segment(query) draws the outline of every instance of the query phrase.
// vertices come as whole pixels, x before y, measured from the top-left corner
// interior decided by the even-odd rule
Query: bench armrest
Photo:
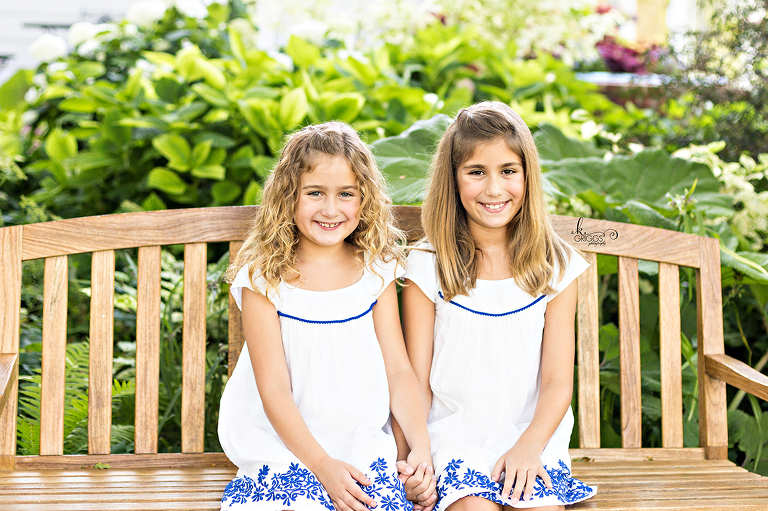
[[[768,401],[768,377],[745,363],[724,354],[705,355],[705,372],[710,375],[764,400]]]
[[[1,413],[9,397],[11,389],[17,377],[18,373],[17,369],[19,354],[12,354],[0,353],[0,413]]]

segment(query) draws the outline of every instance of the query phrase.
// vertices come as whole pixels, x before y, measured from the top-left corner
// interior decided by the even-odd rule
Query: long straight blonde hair
[[[282,277],[291,280],[301,277],[295,261],[300,234],[295,223],[295,209],[298,198],[301,175],[314,169],[324,156],[339,156],[346,159],[356,177],[361,197],[358,227],[344,240],[355,247],[355,254],[372,272],[377,259],[388,261],[395,259],[403,264],[404,258],[402,247],[405,237],[395,224],[384,179],[369,148],[359,137],[355,130],[346,124],[334,121],[305,127],[293,135],[284,147],[277,164],[265,183],[262,200],[249,232],[234,262],[228,268],[227,279],[231,282],[243,266],[249,265],[249,275],[252,285],[257,272],[265,279],[267,292],[276,289]]]
[[[522,206],[507,227],[508,253],[512,275],[523,290],[532,295],[548,294],[554,291],[550,285],[557,265],[561,279],[571,254],[565,244],[554,231],[547,209],[542,187],[541,169],[536,146],[530,131],[520,116],[509,106],[500,102],[484,102],[460,110],[442,137],[432,163],[422,210],[422,222],[426,237],[435,249],[439,279],[446,301],[457,295],[467,295],[476,285],[479,268],[478,248],[469,229],[466,212],[461,203],[458,187],[457,172],[460,166],[472,156],[478,144],[490,142],[501,139],[521,158],[524,170],[525,192]]]

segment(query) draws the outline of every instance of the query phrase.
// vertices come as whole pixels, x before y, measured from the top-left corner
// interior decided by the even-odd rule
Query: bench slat
[[[678,266],[665,263],[659,263],[659,299],[660,350],[661,394],[662,418],[662,447],[683,447],[681,352],[679,273]]]
[[[225,242],[244,239],[257,206],[234,207],[191,208],[187,209],[129,213],[71,219],[25,225],[24,232],[23,260],[35,259],[59,255],[130,248],[144,246],[215,242]]]
[[[158,440],[159,396],[159,366],[161,310],[161,246],[140,247],[138,253],[137,317],[136,328],[136,403],[134,452],[138,454],[157,452]]]
[[[588,252],[597,252],[611,255],[663,262],[698,268],[700,266],[699,245],[699,236],[661,229],[631,224],[584,218],[578,228],[583,234],[580,238],[576,228],[580,218],[564,216],[552,216],[552,224],[556,231],[564,240],[580,250]],[[583,235],[596,234],[601,235],[605,244],[589,242],[592,238],[585,239]],[[610,236],[610,230],[618,234],[613,240]]]
[[[185,244],[184,259],[184,311],[183,334],[182,417],[182,453],[198,453],[204,451],[205,367],[206,329],[206,278],[207,246],[203,243]]]
[[[114,251],[93,252],[92,262],[91,302],[89,358],[88,441],[88,452],[94,454],[109,454],[111,450],[112,388],[112,373],[114,325],[114,295],[115,255]]]
[[[67,316],[68,270],[68,256],[58,256],[45,259],[44,279],[43,330],[40,435],[40,455],[59,455],[63,453],[63,433]]]
[[[214,467],[229,469],[234,467],[223,452],[217,453],[174,453],[140,454],[81,455],[41,456],[17,456],[16,461],[17,468],[23,471],[91,467],[99,463],[105,463],[111,466],[111,473],[116,473],[124,469],[162,469],[170,471],[177,470],[183,470],[187,468]],[[70,475],[76,471],[66,472]]]
[[[619,257],[618,261],[619,283],[619,339],[620,343],[621,391],[622,445],[625,448],[638,448],[642,446],[641,433],[641,383],[640,360],[639,305],[639,288],[637,259],[626,257]]]
[[[20,304],[22,273],[22,262],[21,257],[23,228],[18,226],[0,229],[0,267],[3,273],[3,277],[0,281],[0,353],[11,354],[19,354]],[[18,378],[14,377],[8,390],[7,398],[8,404],[0,410],[0,469],[8,469],[13,468],[16,449],[16,433],[18,396]]]
[[[591,266],[578,278],[577,337],[578,391],[578,408],[580,448],[600,448],[600,401],[599,374],[599,314],[597,309],[598,299],[598,272],[596,255],[592,253],[584,253],[584,257]]]
[[[699,407],[700,419],[699,430],[700,444],[707,449],[707,457],[711,459],[727,459],[728,447],[727,405],[726,399],[725,383],[707,374],[705,368],[707,355],[724,354],[721,282],[719,252],[719,243],[717,239],[700,237],[701,267],[696,273],[699,394]]]
[[[236,364],[245,341],[242,326],[242,315],[231,293],[229,293],[228,349],[228,376],[231,376]],[[233,242],[229,244],[230,262],[234,261],[236,255],[242,246],[242,242]]]

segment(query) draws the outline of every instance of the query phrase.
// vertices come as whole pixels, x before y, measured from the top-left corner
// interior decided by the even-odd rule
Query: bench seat
[[[126,468],[22,469],[0,475],[0,510],[17,511],[174,510],[218,510],[224,486],[234,477],[236,470],[222,455],[206,454],[199,467],[163,468]],[[729,510],[760,511],[768,509],[768,479],[747,471],[726,460],[671,460],[573,461],[573,474],[583,481],[599,487],[597,495],[590,500],[571,506],[570,510],[594,509],[615,511],[637,509],[654,509],[672,511],[704,510],[709,511]],[[85,456],[91,464],[96,459],[91,456]],[[26,460],[17,459],[21,466],[26,465]],[[579,449],[571,453],[577,457]]]

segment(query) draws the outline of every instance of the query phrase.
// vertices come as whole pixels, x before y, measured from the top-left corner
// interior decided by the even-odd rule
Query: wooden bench
[[[217,509],[224,487],[237,471],[222,453],[203,453],[206,279],[207,243],[228,243],[234,252],[245,234],[256,207],[225,207],[121,214],[0,228],[0,392],[0,509],[36,510]],[[578,337],[577,341],[579,448],[572,450],[574,475],[600,487],[597,496],[573,509],[736,509],[749,510],[768,509],[768,481],[727,461],[726,382],[768,400],[768,377],[724,354],[718,241],[711,239],[633,225],[587,220],[555,216],[556,231],[595,262],[597,253],[618,256],[620,309],[621,423],[622,448],[601,448],[598,331],[598,272],[595,264],[579,279]],[[63,455],[62,435],[67,309],[67,256],[80,252],[92,253],[88,455]],[[184,292],[182,430],[181,453],[158,454],[158,357],[160,341],[160,246],[184,244]],[[138,247],[138,286],[136,383],[135,454],[110,454],[115,250]],[[40,454],[16,457],[16,429],[22,260],[45,259]],[[659,261],[661,382],[663,448],[642,448],[638,259]],[[678,265],[693,268],[696,275],[700,433],[700,447],[683,448],[679,287]],[[229,370],[233,369],[243,343],[238,308],[229,302]],[[412,241],[421,237],[419,208],[397,207],[397,215]],[[588,244],[593,233],[605,233],[604,244]],[[97,463],[109,463],[110,469],[93,470]],[[611,228],[619,235],[615,240],[609,236]]]

